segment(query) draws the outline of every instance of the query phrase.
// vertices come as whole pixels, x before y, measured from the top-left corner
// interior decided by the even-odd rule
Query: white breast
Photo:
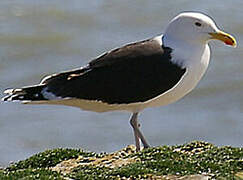
[[[202,56],[195,55],[197,56],[191,56],[192,59],[188,59],[188,60],[185,65],[187,70],[186,71],[181,80],[172,89],[161,95],[151,100],[147,103],[147,107],[161,106],[169,104],[174,102],[178,100],[187,94],[193,89],[194,89],[204,74],[208,66],[210,58],[210,49],[208,45],[206,45],[201,55]]]

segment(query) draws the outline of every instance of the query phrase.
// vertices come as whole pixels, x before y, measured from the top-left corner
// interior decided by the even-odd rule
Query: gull
[[[85,110],[97,112],[118,111],[127,111],[132,113],[130,123],[133,129],[137,151],[140,151],[140,140],[144,148],[148,148],[149,144],[142,133],[138,121],[138,114],[145,108],[168,105],[180,99],[194,89],[204,74],[208,66],[210,59],[210,48],[208,44],[210,40],[219,40],[230,46],[236,47],[236,41],[234,37],[220,30],[212,18],[199,12],[182,12],[172,19],[165,29],[164,33],[148,39],[128,44],[107,52],[92,60],[85,66],[75,69],[51,75],[44,78],[39,84],[20,88],[4,90],[7,95],[1,100],[6,101],[19,101],[26,104],[48,104],[74,106]]]

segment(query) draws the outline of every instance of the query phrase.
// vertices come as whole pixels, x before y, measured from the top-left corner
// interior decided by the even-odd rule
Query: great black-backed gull
[[[140,131],[137,119],[139,112],[148,107],[163,106],[174,102],[181,98],[194,89],[197,84],[207,69],[210,59],[210,49],[208,43],[210,40],[215,39],[222,41],[227,45],[236,46],[236,40],[230,35],[220,30],[212,19],[206,15],[196,12],[183,12],[172,19],[165,30],[164,34],[145,40],[129,44],[119,48],[107,52],[93,60],[85,66],[74,70],[63,72],[46,77],[37,85],[24,87],[15,89],[8,89],[4,93],[8,94],[1,100],[6,101],[18,101],[29,104],[55,104],[73,106],[86,110],[98,112],[104,112],[118,110],[123,110],[131,112],[132,116],[130,120],[134,132],[136,147],[139,152],[140,148],[140,139],[146,149],[149,145]]]

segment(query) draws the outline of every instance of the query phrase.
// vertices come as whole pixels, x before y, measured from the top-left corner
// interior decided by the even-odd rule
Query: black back
[[[87,66],[77,70],[62,73],[49,78],[42,83],[48,86],[48,90],[57,96],[78,98],[88,100],[96,100],[111,104],[123,104],[141,102],[149,100],[167,91],[176,85],[186,71],[178,65],[171,62],[171,55],[172,49],[162,46],[156,41],[152,39],[147,40],[127,45],[109,52],[90,62]]]

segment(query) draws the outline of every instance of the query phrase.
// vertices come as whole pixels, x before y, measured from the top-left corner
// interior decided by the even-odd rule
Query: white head
[[[167,38],[183,42],[187,42],[191,44],[204,44],[208,43],[208,41],[212,39],[216,39],[224,42],[225,44],[230,45],[235,47],[236,45],[236,40],[230,35],[224,32],[219,30],[214,21],[209,17],[208,16],[201,13],[195,12],[185,12],[178,15],[170,21],[170,22],[165,31],[164,36],[166,38]]]

